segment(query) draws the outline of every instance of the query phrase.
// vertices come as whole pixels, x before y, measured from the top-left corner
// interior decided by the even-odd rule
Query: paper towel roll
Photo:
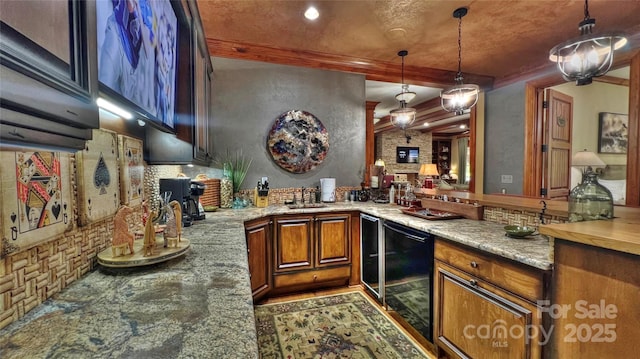
[[[322,202],[335,202],[335,178],[322,178],[320,180],[321,194],[321,198]]]

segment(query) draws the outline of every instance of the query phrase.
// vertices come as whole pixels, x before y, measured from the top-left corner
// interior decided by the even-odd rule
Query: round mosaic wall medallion
[[[323,162],[327,154],[329,147],[329,142],[327,130],[319,119],[309,112],[298,110],[291,110],[282,114],[276,119],[267,139],[267,146],[274,161],[282,168],[293,173],[304,173],[310,171]]]

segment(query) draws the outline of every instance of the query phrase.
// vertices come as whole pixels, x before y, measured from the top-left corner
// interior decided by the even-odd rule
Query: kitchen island
[[[439,221],[430,221],[402,214],[399,206],[366,202],[329,204],[323,208],[291,209],[285,206],[274,206],[236,210],[222,210],[208,214],[206,219],[184,229],[184,236],[191,241],[191,250],[184,257],[146,268],[123,270],[97,269],[73,283],[67,288],[0,332],[0,357],[6,358],[79,357],[96,358],[119,357],[152,358],[258,358],[258,353],[244,234],[244,221],[279,214],[342,211],[360,211],[431,233],[439,237],[542,270],[550,270],[552,266],[552,249],[546,236],[539,235],[526,239],[514,239],[505,236],[501,224],[491,222],[462,219]]]

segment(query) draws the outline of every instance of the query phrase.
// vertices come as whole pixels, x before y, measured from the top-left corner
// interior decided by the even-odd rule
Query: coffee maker
[[[201,220],[205,219],[205,215],[203,210],[201,208],[199,201],[199,197],[203,194],[206,187],[205,183],[194,181],[190,181],[190,197],[187,202],[186,209],[187,207],[187,213],[191,216],[192,220]]]

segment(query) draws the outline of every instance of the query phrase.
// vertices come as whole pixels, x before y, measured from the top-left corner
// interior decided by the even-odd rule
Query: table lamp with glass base
[[[422,164],[419,173],[420,176],[427,176],[424,180],[423,188],[432,188],[434,187],[433,183],[433,179],[437,176],[439,176],[439,175],[436,164]]]
[[[610,191],[599,183],[597,179],[597,174],[593,171],[593,167],[602,167],[606,166],[604,162],[597,157],[593,152],[585,151],[577,152],[572,159],[572,165],[578,167],[582,167],[582,182],[572,189],[569,195],[568,210],[569,218],[569,222],[574,222],[603,219],[609,219],[613,218],[613,197]]]

